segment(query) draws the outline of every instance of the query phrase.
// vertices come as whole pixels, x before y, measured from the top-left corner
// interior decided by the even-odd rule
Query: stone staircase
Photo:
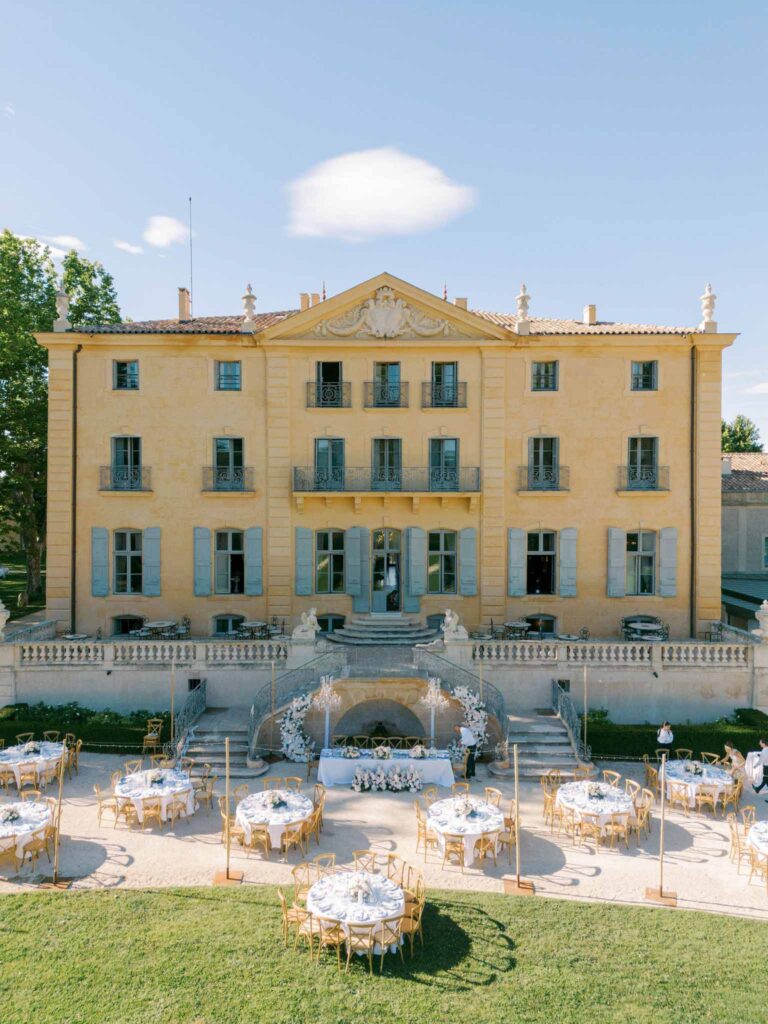
[[[247,764],[248,746],[248,709],[208,708],[192,728],[184,755],[193,758],[197,763],[191,774],[200,774],[197,770],[205,763],[211,764],[213,773],[223,780],[225,772],[225,740],[228,735],[230,742],[230,775],[234,778],[255,778],[268,770],[267,764],[262,768],[249,768]]]
[[[537,713],[533,711],[530,716],[523,717],[511,714],[507,716],[508,737],[511,757],[511,750],[514,744],[518,744],[519,777],[538,778],[552,768],[558,768],[564,777],[569,777],[578,763],[566,727],[560,719],[550,711]]]
[[[353,617],[343,628],[328,634],[325,639],[334,643],[356,646],[405,646],[412,647],[417,644],[428,643],[436,638],[439,634],[415,619],[409,618],[398,613],[373,613],[368,616]]]

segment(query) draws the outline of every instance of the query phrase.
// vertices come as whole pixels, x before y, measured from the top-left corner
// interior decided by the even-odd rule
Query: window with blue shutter
[[[624,597],[626,593],[626,557],[627,535],[625,530],[617,528],[608,528],[608,568],[607,597]]]
[[[245,530],[244,542],[245,546],[245,594],[249,596],[260,596],[263,592],[263,564],[262,527],[252,527]]]
[[[91,531],[92,591],[92,597],[106,597],[109,592],[109,534],[106,528],[93,527]]]
[[[675,597],[677,592],[677,546],[678,532],[677,528],[662,528],[659,532],[659,592],[661,597]]]
[[[461,594],[465,596],[473,596],[477,594],[477,532],[475,528],[463,528],[459,534],[459,589]]]
[[[311,529],[298,527],[295,530],[295,592],[299,597],[313,594],[313,533]]]
[[[514,597],[526,595],[526,532],[519,528],[508,528],[508,596]]]
[[[577,528],[565,528],[560,531],[559,538],[559,593],[561,597],[575,597],[577,593]]]

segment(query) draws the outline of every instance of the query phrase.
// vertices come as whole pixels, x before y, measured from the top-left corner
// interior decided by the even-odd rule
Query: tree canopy
[[[723,452],[761,452],[763,448],[757,425],[746,416],[739,414],[729,423],[723,418],[722,423],[722,437],[721,448]]]

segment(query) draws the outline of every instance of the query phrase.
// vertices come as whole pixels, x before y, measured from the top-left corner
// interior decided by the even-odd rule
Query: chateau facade
[[[528,618],[543,633],[618,636],[621,617],[641,613],[659,616],[677,638],[701,635],[720,614],[720,425],[721,353],[736,336],[717,332],[711,292],[702,297],[704,317],[699,327],[675,328],[602,322],[591,305],[576,321],[529,318],[529,297],[522,289],[515,314],[470,311],[464,299],[448,302],[386,273],[326,300],[304,295],[296,312],[259,313],[249,287],[240,316],[191,318],[187,291],[180,289],[179,319],[71,329],[63,305],[54,332],[37,336],[48,350],[50,375],[47,606],[62,631],[125,633],[145,620],[190,620],[193,635],[227,635],[242,620],[279,618],[291,626],[312,606],[327,629],[356,613],[400,611],[424,619],[450,606],[468,627]]]

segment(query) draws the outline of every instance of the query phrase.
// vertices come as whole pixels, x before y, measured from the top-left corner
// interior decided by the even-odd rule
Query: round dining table
[[[768,857],[768,820],[758,822],[752,825],[747,834],[747,845],[753,847],[758,853]]]
[[[321,878],[311,886],[307,894],[306,909],[314,915],[337,922],[348,935],[350,925],[373,925],[386,919],[402,917],[405,909],[405,895],[403,889],[383,874],[360,871],[338,871]],[[355,887],[362,883],[370,889],[370,894],[362,901],[354,892]],[[379,956],[382,951],[378,943],[373,952]],[[391,946],[388,951],[396,952],[396,946]]]
[[[269,790],[259,793],[251,794],[239,802],[236,811],[236,824],[243,829],[247,845],[251,840],[251,826],[257,824],[266,824],[269,836],[272,849],[280,849],[285,830],[309,819],[314,809],[312,801],[303,794],[288,790]],[[273,794],[282,801],[281,805],[275,806],[271,803]]]
[[[38,784],[45,785],[45,772],[53,766],[58,767],[65,752],[64,744],[59,742],[39,741],[31,741],[31,748],[29,743],[19,744],[0,750],[0,768],[7,767],[13,772],[17,788],[19,784],[19,779],[21,766],[34,765],[38,776]]]
[[[555,802],[559,807],[573,811],[576,815],[587,814],[596,815],[602,833],[614,815],[629,819],[635,817],[635,808],[632,798],[623,791],[604,782],[593,782],[589,780],[581,780],[564,784],[558,789]]]
[[[186,817],[192,816],[196,808],[192,781],[188,774],[178,769],[153,769],[145,771],[140,771],[124,776],[113,788],[119,805],[129,800],[134,804],[139,823],[143,825],[144,813],[144,804],[145,800],[160,798],[161,804],[161,820],[168,820],[168,806],[174,798],[180,797],[186,801]]]
[[[38,801],[19,801],[19,802],[0,804],[0,851],[4,851],[15,847],[16,856],[20,859],[23,855],[23,848],[32,838],[43,837],[46,827],[52,823],[53,817],[52,807],[46,802]]]
[[[467,806],[463,797],[453,797],[431,803],[427,816],[427,825],[437,834],[440,850],[444,848],[444,834],[463,836],[464,842],[465,864],[471,864],[475,857],[475,842],[484,836],[497,834],[504,829],[503,813],[499,808],[485,801],[470,797]],[[465,812],[468,805],[469,812]]]
[[[717,766],[682,759],[667,761],[665,766],[666,780],[666,795],[669,800],[671,783],[682,784],[687,788],[689,807],[695,807],[696,801],[696,796],[701,785],[714,786],[717,790],[716,801],[720,799],[723,793],[732,788],[734,784],[734,778],[725,770]]]

